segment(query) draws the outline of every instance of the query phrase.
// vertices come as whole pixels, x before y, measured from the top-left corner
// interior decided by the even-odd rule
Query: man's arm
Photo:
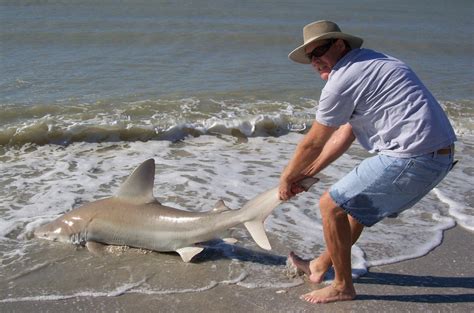
[[[287,200],[303,190],[295,186],[296,183],[306,176],[314,176],[339,157],[350,147],[355,138],[350,125],[346,124],[338,128],[325,126],[315,121],[309,131],[298,145],[292,158],[280,177],[280,199]]]

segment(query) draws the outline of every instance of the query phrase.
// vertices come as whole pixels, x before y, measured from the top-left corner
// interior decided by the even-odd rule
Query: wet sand
[[[474,308],[474,234],[458,227],[445,232],[442,244],[427,255],[423,257],[394,264],[370,268],[368,273],[355,281],[358,294],[356,301],[317,305],[309,304],[299,300],[299,295],[319,287],[306,282],[299,286],[285,289],[265,288],[248,289],[234,284],[219,284],[205,291],[176,294],[149,295],[137,293],[124,294],[117,296],[91,297],[80,297],[61,300],[16,302],[12,303],[0,303],[0,312],[317,312],[472,312]],[[182,273],[170,279],[177,279],[184,281],[189,277],[190,285],[202,275],[212,275],[212,273],[195,265],[191,273]],[[169,256],[172,261],[175,256]]]

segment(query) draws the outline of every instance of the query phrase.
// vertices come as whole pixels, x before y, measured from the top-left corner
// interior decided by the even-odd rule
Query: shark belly
[[[165,252],[168,251],[175,251],[181,248],[192,246],[197,243],[215,239],[219,233],[227,229],[240,223],[231,213],[224,217],[219,214],[198,214],[194,213],[192,218],[185,216],[169,218],[163,218],[162,212],[158,212],[159,214],[155,216],[149,215],[139,219],[129,219],[127,222],[101,218],[96,218],[88,225],[86,241],[93,241],[107,244],[127,246]]]

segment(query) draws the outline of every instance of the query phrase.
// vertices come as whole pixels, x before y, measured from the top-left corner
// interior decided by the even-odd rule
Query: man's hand
[[[289,183],[285,181],[281,181],[279,187],[279,196],[280,200],[286,201],[298,194],[305,191],[303,187],[296,183]]]
[[[280,178],[279,195],[280,199],[285,201],[288,200],[297,194],[303,191],[302,187],[298,185],[299,181],[308,176],[314,176],[339,157],[347,150],[355,139],[350,123],[337,128],[323,125],[315,121],[309,131],[298,145],[293,156],[288,165],[282,173]]]

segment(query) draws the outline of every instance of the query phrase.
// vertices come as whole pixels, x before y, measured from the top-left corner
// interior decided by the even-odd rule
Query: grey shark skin
[[[155,169],[154,159],[149,159],[136,168],[132,174],[128,177],[114,196],[88,203],[65,214],[53,221],[38,228],[34,232],[35,237],[50,240],[83,245],[93,251],[102,244],[121,245],[164,252],[177,251],[186,263],[204,249],[194,244],[217,238],[217,234],[227,229],[243,223],[257,244],[263,249],[270,250],[271,248],[262,223],[272,211],[282,202],[278,195],[278,187],[273,188],[258,195],[249,201],[240,210],[232,210],[226,207],[222,200],[217,203],[215,208],[207,212],[189,212],[162,205],[153,196]],[[307,190],[319,179],[309,177],[301,181],[301,185]]]

